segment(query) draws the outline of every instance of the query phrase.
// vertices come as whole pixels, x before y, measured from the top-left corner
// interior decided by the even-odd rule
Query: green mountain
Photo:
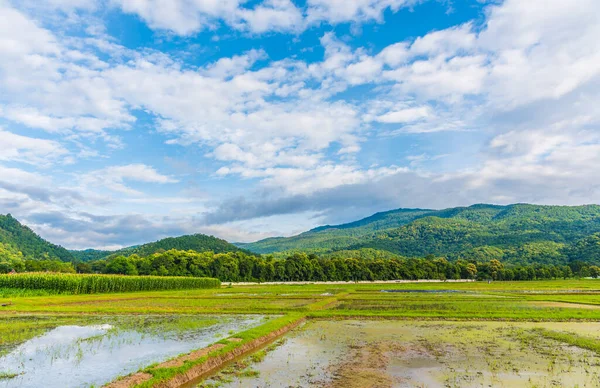
[[[46,259],[57,259],[63,261],[71,261],[75,259],[68,250],[60,246],[55,245],[43,239],[26,226],[23,225],[9,214],[5,215],[0,215],[0,244],[2,244],[2,250],[16,254],[20,253],[22,258],[39,260]]]
[[[124,248],[116,251],[103,251],[90,249],[82,251],[71,251],[72,254],[81,261],[88,261],[95,260],[122,255],[125,256],[136,254],[140,256],[148,256],[155,253],[173,249],[185,251],[191,250],[199,252],[211,251],[216,253],[237,252],[244,251],[242,252],[250,253],[224,240],[211,236],[199,234],[171,237],[154,242],[136,246]]]
[[[351,223],[339,225],[329,225],[318,227],[298,235],[285,238],[281,237],[269,238],[252,243],[236,243],[237,246],[259,254],[266,254],[285,251],[303,250],[313,252],[326,252],[340,250],[363,242],[365,238],[371,237],[377,232],[391,229],[411,222],[436,211],[424,209],[398,209],[395,210],[377,213],[369,217]]]
[[[299,235],[287,238],[273,238],[239,246],[257,253],[269,253],[300,250],[312,252],[329,253],[342,250],[357,251],[367,249],[381,250],[408,257],[422,257],[428,255],[444,256],[452,259],[495,258],[516,263],[546,262],[553,263],[580,260],[595,262],[600,261],[599,253],[600,229],[600,205],[574,206],[548,206],[517,204],[505,206],[479,204],[468,207],[460,207],[441,210],[401,209],[380,213],[356,222],[340,225],[319,227]]]

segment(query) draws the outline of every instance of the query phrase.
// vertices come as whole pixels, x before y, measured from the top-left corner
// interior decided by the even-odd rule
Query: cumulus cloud
[[[216,29],[221,23],[238,30],[258,34],[269,32],[301,32],[310,27],[322,23],[335,24],[351,22],[358,23],[374,21],[381,22],[384,11],[389,10],[396,12],[402,8],[412,6],[420,1],[412,0],[308,0],[304,6],[298,5],[290,0],[264,0],[250,7],[239,0],[225,0],[221,1],[203,0],[110,0],[110,3],[127,13],[136,14],[153,29],[169,31],[179,35],[189,35],[207,29]],[[79,2],[85,2],[85,0],[75,0]],[[58,2],[63,0],[52,0]]]
[[[415,108],[408,108],[396,111],[389,112],[377,117],[376,120],[383,123],[404,123],[417,121],[417,120],[429,117],[432,113],[429,107],[417,107]]]
[[[307,18],[309,22],[317,22],[321,21],[333,24],[348,22],[382,21],[383,12],[388,9],[394,12],[398,11],[400,8],[410,6],[419,2],[412,0],[308,0]]]
[[[160,236],[160,224],[170,225],[164,233],[210,230],[234,236],[242,221],[310,212],[327,221],[400,206],[442,207],[482,202],[586,203],[599,201],[595,167],[598,163],[600,114],[597,107],[600,96],[600,4],[596,1],[509,0],[488,5],[482,24],[466,23],[391,44],[379,50],[348,43],[330,31],[319,38],[324,57],[310,60],[296,56],[274,61],[265,49],[248,50],[197,65],[160,51],[127,49],[104,35],[69,36],[49,29],[40,18],[29,17],[28,7],[0,1],[0,114],[4,130],[0,130],[0,207],[22,214],[59,242],[82,246],[85,238],[99,246],[147,240],[142,236]],[[252,34],[301,32],[317,24],[384,22],[384,14],[417,3],[398,0],[308,1],[303,8],[288,0],[254,2],[187,0],[110,0],[110,7],[137,15],[152,28],[185,36],[222,26]],[[186,215],[170,219],[163,214],[126,214],[115,206],[123,198],[168,203],[143,187],[176,186],[183,179],[162,173],[158,164],[137,161],[102,164],[70,174],[26,171],[9,163],[33,169],[95,153],[89,141],[101,140],[113,147],[136,147],[120,140],[120,132],[131,129],[150,133],[169,147],[201,153],[206,180],[239,180],[248,187],[243,197],[234,192],[229,200],[220,191],[209,205],[194,207],[197,217]],[[473,134],[479,144],[452,144],[438,153],[465,160],[432,171],[421,159],[407,159],[406,155],[422,155],[422,144],[449,131]],[[84,0],[52,0],[50,9],[77,13],[94,12],[94,5]],[[404,135],[418,149],[384,150],[388,157],[379,157],[372,146]],[[170,200],[181,214],[189,210],[180,192]],[[131,240],[115,238],[110,228],[131,233]],[[99,203],[112,203],[115,208],[101,209]],[[446,143],[450,136],[429,143]]]
[[[0,127],[0,161],[16,161],[30,164],[47,165],[64,157],[68,152],[61,144],[56,141],[23,136],[9,132]]]
[[[82,184],[95,186],[99,188],[106,188],[115,191],[127,194],[141,194],[141,192],[126,185],[125,182],[138,182],[164,184],[171,183],[177,183],[176,179],[159,173],[152,167],[142,164],[130,164],[128,165],[107,167],[100,170],[92,171],[81,176]]]
[[[126,127],[136,119],[128,111],[124,102],[115,97],[110,86],[102,76],[101,71],[107,65],[93,53],[79,50],[64,44],[50,31],[40,26],[22,12],[11,7],[5,2],[0,2],[0,50],[3,54],[0,63],[0,88],[3,92],[0,96],[0,116],[18,123],[52,132],[71,133],[86,133],[91,136],[110,139],[105,130],[109,128],[121,128]]]
[[[289,0],[266,0],[251,8],[244,7],[241,0],[222,0],[218,1],[206,0],[111,0],[112,4],[119,7],[125,12],[135,14],[144,20],[151,28],[171,31],[179,35],[189,35],[205,29],[217,28],[220,23],[226,24],[233,28],[254,33],[262,33],[270,31],[291,31],[303,29],[303,19],[302,12]]]

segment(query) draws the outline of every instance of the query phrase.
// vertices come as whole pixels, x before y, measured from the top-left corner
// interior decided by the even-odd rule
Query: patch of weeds
[[[590,350],[600,355],[600,340],[593,338],[585,337],[574,333],[566,332],[561,332],[544,329],[540,328],[532,329],[532,332],[541,336],[545,338],[555,340],[566,344],[584,349]]]
[[[2,372],[1,372],[0,373],[0,380],[11,379],[15,378],[21,375],[21,373]]]
[[[260,372],[251,368],[247,369],[238,373],[237,376],[238,377],[247,377],[245,378],[252,377],[256,377],[260,375]]]

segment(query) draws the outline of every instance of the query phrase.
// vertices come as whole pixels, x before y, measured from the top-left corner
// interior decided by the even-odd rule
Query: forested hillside
[[[576,260],[596,263],[600,261],[600,205],[576,206],[545,206],[522,204],[504,206],[490,205],[477,205],[442,210],[402,209],[378,214],[350,224],[320,227],[291,238],[267,239],[242,246],[257,253],[301,251],[331,254],[336,251],[369,248],[409,257],[423,257],[427,255],[443,256],[450,259],[481,260],[496,259],[512,263],[563,263]]]
[[[16,271],[85,271],[121,273],[125,257],[131,257],[137,267],[136,273],[176,274],[200,273],[203,264],[197,264],[186,270],[162,268],[166,257],[175,264],[182,256],[209,251],[211,255],[225,253],[236,261],[253,256],[251,252],[273,254],[275,259],[286,259],[298,252],[305,254],[315,253],[323,260],[357,259],[362,262],[401,260],[408,258],[444,258],[452,262],[485,263],[495,260],[512,266],[547,265],[568,265],[577,273],[585,262],[587,266],[600,264],[600,206],[592,205],[571,207],[518,204],[507,206],[479,205],[441,210],[413,209],[401,209],[385,212],[348,224],[320,227],[290,238],[271,238],[254,243],[233,245],[224,240],[200,234],[169,238],[150,243],[114,251],[87,250],[83,251],[70,251],[45,241],[10,215],[0,217],[0,272]],[[132,270],[129,260],[126,273]],[[164,252],[181,252],[164,256]],[[80,262],[94,262],[91,266]]]
[[[305,250],[312,252],[329,252],[342,249],[363,242],[365,237],[372,237],[375,232],[387,230],[407,224],[416,219],[435,212],[434,210],[420,209],[399,209],[390,211],[378,213],[364,219],[346,224],[321,226],[293,237],[283,238],[268,238],[257,242],[244,244],[240,242],[236,245],[256,253],[266,254],[275,252]]]
[[[0,215],[0,273],[8,272],[14,269],[19,272],[26,271],[41,271],[74,272],[76,267],[70,263],[94,261],[112,257],[135,255],[142,257],[174,249],[185,251],[208,252],[220,253],[239,252],[251,253],[235,246],[226,241],[215,237],[199,234],[163,239],[155,242],[133,247],[129,247],[116,251],[96,250],[92,249],[76,251],[70,251],[60,246],[55,245],[43,239],[30,229],[10,215]]]
[[[135,254],[144,257],[158,252],[162,252],[174,249],[178,250],[187,251],[205,252],[210,251],[215,253],[238,252],[244,250],[221,239],[211,236],[199,234],[171,237],[154,242],[132,247],[125,248],[115,251],[100,251],[96,250],[72,251],[73,255],[81,261],[88,261],[122,255],[127,256]]]
[[[23,258],[32,259],[58,259],[64,261],[69,261],[74,259],[71,253],[63,247],[55,245],[43,239],[26,226],[22,224],[9,214],[7,215],[0,215],[0,244],[2,244],[2,250],[16,254],[20,253]]]

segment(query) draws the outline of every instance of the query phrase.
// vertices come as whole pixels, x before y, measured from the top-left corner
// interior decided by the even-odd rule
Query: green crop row
[[[138,276],[104,275],[66,274],[44,273],[21,273],[23,274],[0,275],[0,288],[7,288],[27,290],[48,290],[60,293],[87,294],[98,293],[167,290],[196,289],[219,288],[221,284],[218,279],[208,278],[169,277],[155,276]]]

